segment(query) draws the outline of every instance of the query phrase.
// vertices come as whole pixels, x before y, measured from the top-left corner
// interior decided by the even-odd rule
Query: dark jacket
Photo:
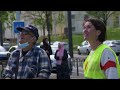
[[[70,79],[70,73],[69,75],[70,72],[68,64],[68,54],[66,50],[64,48],[64,54],[62,58],[62,62],[61,65],[57,65],[57,79]],[[59,57],[57,55],[58,49],[55,54],[55,57],[53,57],[57,60],[59,60]]]
[[[47,54],[50,59],[50,55],[52,55],[52,51],[51,46],[47,44],[43,44],[43,45],[39,47],[45,50],[45,51],[48,50],[50,52],[48,53]]]

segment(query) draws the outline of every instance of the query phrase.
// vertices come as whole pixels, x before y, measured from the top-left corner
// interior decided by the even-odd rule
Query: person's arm
[[[5,68],[3,72],[3,78],[6,79],[12,79],[13,71],[12,72],[13,67],[12,66],[14,62],[12,60],[12,54],[9,59],[6,67]]]
[[[58,49],[55,53],[54,58],[57,60],[59,60],[59,57],[57,55]]]
[[[116,66],[116,59],[114,55],[109,49],[105,49],[103,52],[101,60],[101,68],[105,74],[106,78],[109,79],[118,79],[118,74]]]
[[[52,55],[52,52],[51,45],[49,49],[51,49],[49,51],[49,55]]]
[[[38,69],[38,77],[36,78],[43,79],[49,79],[50,73],[51,75],[51,70],[50,61],[45,51],[43,49],[42,51],[38,53],[41,54],[39,56]]]
[[[64,54],[62,58],[62,60],[67,60],[68,56],[68,54],[66,50],[64,48]]]

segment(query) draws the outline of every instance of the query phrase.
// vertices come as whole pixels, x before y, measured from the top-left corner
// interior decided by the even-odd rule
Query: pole
[[[3,35],[2,26],[2,22],[0,22],[0,45],[3,46]]]
[[[72,37],[72,26],[71,15],[71,11],[67,11],[68,21],[68,32],[69,36],[68,34],[69,47],[69,52],[72,59],[73,57],[73,50]]]
[[[48,34],[49,46],[51,42],[50,39],[50,11],[46,11],[46,18],[47,28]]]
[[[16,11],[16,21],[20,21],[20,11]],[[19,33],[17,33],[17,46],[19,44],[18,39],[19,41]]]
[[[77,61],[76,65],[77,63],[77,76],[79,76],[79,64],[78,66],[79,62],[78,64],[79,60],[77,57],[76,61]]]

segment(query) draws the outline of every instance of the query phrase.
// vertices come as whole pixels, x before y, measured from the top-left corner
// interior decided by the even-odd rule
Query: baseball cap
[[[38,40],[39,35],[38,30],[35,26],[31,25],[27,25],[24,27],[17,27],[16,29],[21,32],[23,30],[29,31],[29,32],[33,33],[37,40]]]

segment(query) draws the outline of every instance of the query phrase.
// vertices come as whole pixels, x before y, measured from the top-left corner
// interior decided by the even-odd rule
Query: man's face
[[[96,39],[98,35],[99,30],[96,30],[94,26],[91,22],[89,22],[89,21],[85,23],[83,31],[84,39],[89,41],[93,40],[92,41],[96,40]]]
[[[30,42],[29,43],[33,41],[31,40],[34,36],[32,33],[24,30],[21,32],[20,31],[19,43],[21,43],[21,44],[26,42]]]

